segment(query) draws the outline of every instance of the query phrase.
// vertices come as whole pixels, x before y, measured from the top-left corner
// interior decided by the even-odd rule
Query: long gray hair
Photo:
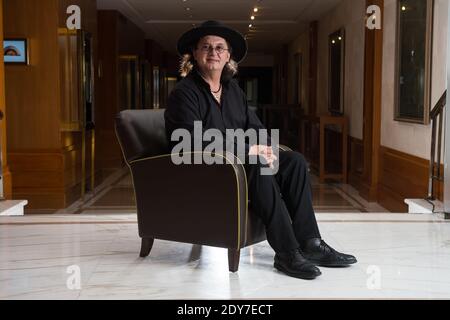
[[[185,77],[189,75],[193,70],[197,68],[197,64],[192,54],[188,53],[183,55],[180,61],[180,69],[179,69],[181,77]],[[230,62],[227,62],[224,67],[221,78],[222,80],[227,81],[231,80],[238,72],[238,63],[234,60],[230,58]],[[195,49],[195,45],[191,49],[191,53]]]

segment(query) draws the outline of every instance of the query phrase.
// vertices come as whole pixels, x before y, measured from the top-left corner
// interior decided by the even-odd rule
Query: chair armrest
[[[287,146],[283,145],[279,144],[281,145],[278,145],[279,150],[282,151],[293,151],[292,149]]]
[[[171,159],[171,154],[152,157],[130,161],[138,215],[139,233],[141,237],[146,237],[238,249],[246,243],[246,228],[248,217],[247,201],[248,197],[246,175],[243,165],[238,163],[232,154],[220,155],[224,160],[224,164],[215,164],[175,165]]]

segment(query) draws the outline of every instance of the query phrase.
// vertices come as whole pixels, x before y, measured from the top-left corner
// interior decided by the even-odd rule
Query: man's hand
[[[262,156],[272,169],[274,168],[273,163],[278,159],[275,155],[271,146],[259,145],[254,145],[250,148],[249,155],[250,155],[256,156],[254,155]]]

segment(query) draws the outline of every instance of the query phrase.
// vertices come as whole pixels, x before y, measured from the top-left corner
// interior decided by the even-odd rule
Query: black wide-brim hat
[[[218,21],[206,21],[199,26],[188,31],[182,35],[178,41],[177,48],[179,54],[183,55],[191,52],[192,46],[196,45],[200,38],[210,35],[218,36],[224,38],[231,45],[232,51],[231,55],[236,62],[241,62],[245,57],[247,53],[247,43],[243,36],[238,32],[226,26]]]

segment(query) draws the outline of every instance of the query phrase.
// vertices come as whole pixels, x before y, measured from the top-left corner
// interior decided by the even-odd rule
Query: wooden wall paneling
[[[362,140],[349,136],[348,143],[349,147],[348,154],[349,163],[348,170],[348,176],[349,184],[353,186],[354,188],[358,190],[362,189],[362,174],[364,163],[364,145]]]
[[[51,212],[55,210],[67,207],[80,197],[81,165],[81,160],[80,139],[74,139],[74,144],[64,149],[61,154],[61,150],[41,150],[40,152],[33,150],[29,153],[10,153],[10,160],[13,165],[11,170],[15,173],[14,186],[14,196],[29,200],[29,205],[27,208],[27,213],[32,213]],[[100,182],[101,174],[96,172],[96,180]],[[87,184],[89,181],[90,176],[87,176]],[[63,135],[71,135],[71,133],[66,133]],[[90,172],[88,167],[86,172]]]
[[[62,155],[57,149],[53,150],[36,150],[25,150],[21,152],[9,152],[10,168],[13,171],[24,171],[28,172],[47,171],[62,171],[64,168],[63,162]]]
[[[377,201],[378,197],[378,188],[380,161],[381,119],[382,72],[383,36],[383,29],[377,30],[370,30],[366,27],[365,42],[365,65],[364,76],[365,80],[364,91],[363,132],[364,150],[364,167],[362,176],[364,187],[360,194],[369,201]],[[384,18],[384,0],[367,0],[366,5],[378,5],[381,9],[381,17]],[[384,21],[381,21],[382,26]]]
[[[385,147],[380,147],[380,153],[381,157],[380,164],[379,201],[382,206],[391,211],[398,212],[407,212],[408,209],[406,204],[404,204],[404,199],[409,198],[426,198],[428,187],[428,176],[429,160],[424,159]],[[440,182],[435,184],[438,191],[438,198],[442,200],[443,183]]]
[[[76,158],[80,148],[79,133],[76,126],[66,125],[66,119],[78,121],[78,90],[77,86],[78,66],[74,40],[64,43],[58,33],[66,27],[67,16],[66,12],[67,6],[75,4],[81,7],[83,29],[89,31],[96,40],[97,34],[97,7],[96,0],[5,0],[7,15],[5,35],[12,37],[24,37],[29,39],[30,66],[7,66],[7,100],[14,108],[11,114],[11,125],[8,130],[12,138],[8,147],[10,161],[13,165],[13,178],[16,173],[18,178],[12,181],[14,198],[23,198],[29,200],[28,210],[53,210],[63,208],[70,204],[68,200],[67,191],[79,178],[79,163]],[[94,65],[97,65],[96,44],[94,39]],[[66,157],[71,160],[75,153],[74,161],[65,161]],[[55,165],[55,161],[60,161],[63,165]]]
[[[12,195],[11,173],[8,165],[7,148],[7,131],[6,127],[7,123],[7,113],[5,91],[5,74],[4,61],[3,55],[0,55],[0,133],[1,157],[0,162],[2,166],[2,181],[0,181],[3,185],[3,196],[7,199],[11,199]],[[3,43],[3,0],[0,0],[0,43]]]
[[[24,150],[24,152],[9,152],[9,161],[13,178],[13,197],[16,199],[25,199],[29,201],[28,205],[25,209],[26,213],[41,213],[33,210],[40,209],[52,210],[64,208],[64,178],[63,173],[64,167],[62,155],[58,149],[52,150],[34,150]]]
[[[61,113],[61,132],[68,132],[76,130],[80,130],[79,94],[78,93],[79,88],[78,73],[78,42],[76,30],[69,30],[65,28],[59,28],[58,34],[58,38],[60,57],[60,73],[61,95],[60,107]],[[65,146],[66,140],[62,138],[62,145]]]
[[[58,0],[4,0],[4,31],[5,37],[20,37],[27,38],[30,58],[29,65],[9,65],[5,67],[6,83],[6,102],[8,106],[8,160],[11,167],[12,183],[12,198],[17,199],[27,199],[29,203],[25,210],[40,208],[60,208],[64,197],[62,171],[58,171],[58,165],[50,167],[60,156],[60,139],[59,135],[60,115],[59,109],[60,99],[59,64],[59,51],[57,38],[58,28]]]
[[[378,203],[386,209],[392,212],[402,213],[403,212],[407,212],[408,209],[406,204],[405,204],[401,201],[399,196],[398,193],[397,193],[381,184],[379,187]]]
[[[6,102],[9,107],[8,118],[8,148],[16,150],[25,149],[56,149],[60,146],[59,129],[59,71],[58,67],[59,55],[57,39],[58,19],[58,0],[4,0],[4,31],[5,37],[23,37],[29,39],[29,46],[30,66],[6,65]]]

